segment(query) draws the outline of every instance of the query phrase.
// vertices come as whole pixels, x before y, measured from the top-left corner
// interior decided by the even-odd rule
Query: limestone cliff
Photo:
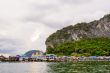
[[[66,42],[76,41],[81,39],[84,38],[88,38],[103,37],[110,37],[110,14],[106,15],[102,18],[100,20],[96,20],[89,23],[79,23],[73,26],[71,25],[62,29],[57,31],[51,35],[47,38],[46,42],[47,52],[49,48],[54,48],[54,47],[63,43]]]

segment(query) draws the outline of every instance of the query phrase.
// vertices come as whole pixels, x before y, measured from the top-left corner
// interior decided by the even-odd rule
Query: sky
[[[46,48],[45,43],[46,38],[53,33],[62,28],[67,26],[82,22],[89,22],[95,20],[97,20],[104,16],[105,14],[109,14],[110,12],[110,0],[0,0],[0,54],[11,54],[9,55],[22,54],[26,52],[26,51],[33,50],[40,50],[45,52]]]

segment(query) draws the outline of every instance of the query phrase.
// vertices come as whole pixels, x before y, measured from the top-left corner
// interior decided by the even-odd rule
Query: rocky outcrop
[[[88,38],[103,37],[110,37],[110,14],[106,15],[102,18],[100,20],[96,20],[89,23],[79,23],[73,26],[71,25],[62,29],[57,31],[51,35],[47,38],[46,43],[47,50],[48,52],[49,48],[54,48],[54,47],[63,43],[66,42],[76,41],[81,39],[84,38]]]

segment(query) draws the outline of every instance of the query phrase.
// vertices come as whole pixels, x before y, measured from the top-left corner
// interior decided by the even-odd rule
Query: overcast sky
[[[100,18],[104,16],[102,15],[108,14],[110,11],[110,0],[0,0],[0,53],[3,54],[22,54],[27,51],[29,50],[33,50],[33,49],[45,51],[46,47],[45,46],[45,41],[48,36],[52,33],[64,27],[69,25],[73,25],[79,22],[88,22],[99,19]]]

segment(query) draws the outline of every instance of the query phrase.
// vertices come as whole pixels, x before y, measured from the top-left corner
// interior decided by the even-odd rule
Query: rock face
[[[60,30],[59,30],[48,37],[46,41],[47,53],[49,49],[50,48],[54,48],[56,46],[61,44],[65,42],[75,41],[79,40],[83,38],[88,38],[103,37],[110,37],[110,14],[106,15],[102,18],[100,20],[96,20],[89,23],[79,23],[73,26],[72,25],[64,28]]]

